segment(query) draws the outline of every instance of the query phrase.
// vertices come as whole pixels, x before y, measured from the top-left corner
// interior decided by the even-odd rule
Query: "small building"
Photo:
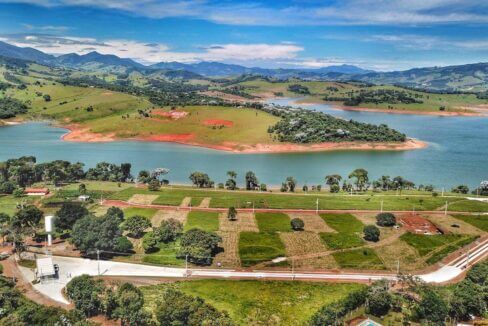
[[[49,194],[49,188],[26,188],[25,191],[26,195],[31,196],[45,196]]]
[[[348,325],[351,326],[381,326],[383,325],[371,319],[366,317],[358,317],[348,322]]]
[[[36,261],[36,277],[41,281],[47,279],[49,279],[56,278],[58,273],[57,269],[54,263],[53,262],[52,257],[44,257],[42,258],[37,258]]]

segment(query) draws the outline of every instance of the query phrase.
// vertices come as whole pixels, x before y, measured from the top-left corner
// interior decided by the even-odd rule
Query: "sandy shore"
[[[104,134],[94,133],[89,130],[89,128],[71,124],[72,125],[62,126],[70,131],[62,136],[62,140],[76,142],[110,142],[120,140],[129,140],[155,142],[168,142],[201,147],[237,153],[282,153],[305,152],[314,152],[344,150],[360,150],[399,151],[421,149],[427,147],[427,143],[414,139],[409,139],[405,142],[401,143],[394,142],[388,143],[343,142],[329,142],[310,144],[278,143],[279,144],[259,144],[247,145],[229,142],[225,142],[220,145],[207,144],[194,141],[194,134],[169,134],[153,135],[145,137],[125,138],[117,138],[114,133]]]
[[[485,112],[476,112],[470,111],[472,112],[466,111],[465,112],[459,111],[460,112],[454,111],[427,111],[405,110],[378,109],[374,108],[352,107],[343,106],[339,105],[332,105],[333,109],[349,111],[372,112],[394,114],[419,115],[440,116],[468,116],[477,117],[488,116],[488,109],[485,114]],[[471,110],[471,107],[465,107],[464,110]]]

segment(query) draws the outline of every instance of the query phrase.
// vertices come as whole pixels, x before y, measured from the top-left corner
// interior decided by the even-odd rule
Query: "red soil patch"
[[[203,124],[209,126],[219,126],[223,125],[224,126],[229,127],[233,126],[233,121],[228,120],[216,119],[210,119],[203,121]]]
[[[152,114],[159,116],[166,117],[171,119],[176,120],[186,117],[188,114],[188,112],[184,111],[180,111],[174,110],[170,111],[154,110],[156,111],[152,111]]]
[[[191,133],[186,133],[184,134],[165,134],[153,135],[145,137],[141,140],[155,141],[168,142],[186,142],[193,139],[195,134]]]
[[[419,234],[438,234],[439,232],[438,228],[434,224],[428,220],[418,215],[414,214],[410,214],[400,218],[400,221],[407,230],[412,233]]]

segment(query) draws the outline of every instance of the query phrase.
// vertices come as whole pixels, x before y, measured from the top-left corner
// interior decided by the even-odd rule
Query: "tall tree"
[[[366,187],[369,180],[368,173],[368,171],[364,169],[360,168],[355,170],[348,175],[349,179],[355,179],[356,190],[363,191]]]

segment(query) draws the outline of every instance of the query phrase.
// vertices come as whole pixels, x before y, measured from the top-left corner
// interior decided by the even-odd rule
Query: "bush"
[[[88,317],[97,315],[101,310],[101,301],[100,297],[104,289],[103,282],[100,280],[95,280],[88,275],[84,274],[85,275],[78,276],[72,279],[66,286],[66,293],[69,299],[74,303],[75,307]]]
[[[133,246],[132,244],[127,237],[123,236],[119,237],[118,236],[117,241],[115,247],[115,251],[118,252],[123,253],[127,253],[133,250]]]
[[[155,235],[153,231],[151,231],[146,233],[143,237],[142,241],[142,245],[145,252],[146,253],[150,253],[155,252],[158,250],[159,238]]]
[[[367,308],[367,312],[372,314],[378,317],[386,315],[392,307],[392,295],[388,291],[388,286],[387,282],[379,281],[372,285],[369,289],[367,293],[367,301],[368,303]]]
[[[390,213],[381,213],[376,216],[377,223],[375,223],[379,226],[388,227],[394,226],[396,223],[396,218],[394,214]]]
[[[237,209],[236,211],[235,207],[229,207],[227,216],[228,220],[233,221],[237,220]]]
[[[363,231],[364,235],[364,239],[368,241],[372,241],[375,242],[379,241],[380,233],[380,231],[376,226],[372,225],[368,225],[364,227]]]
[[[15,191],[16,187],[16,186],[13,182],[7,181],[0,184],[0,193],[7,194],[11,194]]]
[[[176,239],[181,233],[183,229],[183,225],[178,221],[172,218],[167,220],[162,221],[160,226],[158,228],[154,228],[154,234],[156,235],[160,242],[162,242],[166,243],[175,241]]]
[[[159,180],[155,179],[153,179],[149,182],[148,186],[148,190],[151,191],[156,191],[160,190],[161,185],[160,184]]]
[[[56,228],[61,231],[67,230],[71,230],[76,221],[81,218],[89,214],[89,211],[83,206],[79,203],[71,202],[64,202],[61,207],[56,213],[56,218],[54,221]]]
[[[340,190],[340,186],[338,184],[334,184],[330,186],[330,192],[333,193],[338,193]]]
[[[304,228],[304,223],[302,219],[298,218],[293,218],[290,223],[293,230],[298,231],[302,231]]]

